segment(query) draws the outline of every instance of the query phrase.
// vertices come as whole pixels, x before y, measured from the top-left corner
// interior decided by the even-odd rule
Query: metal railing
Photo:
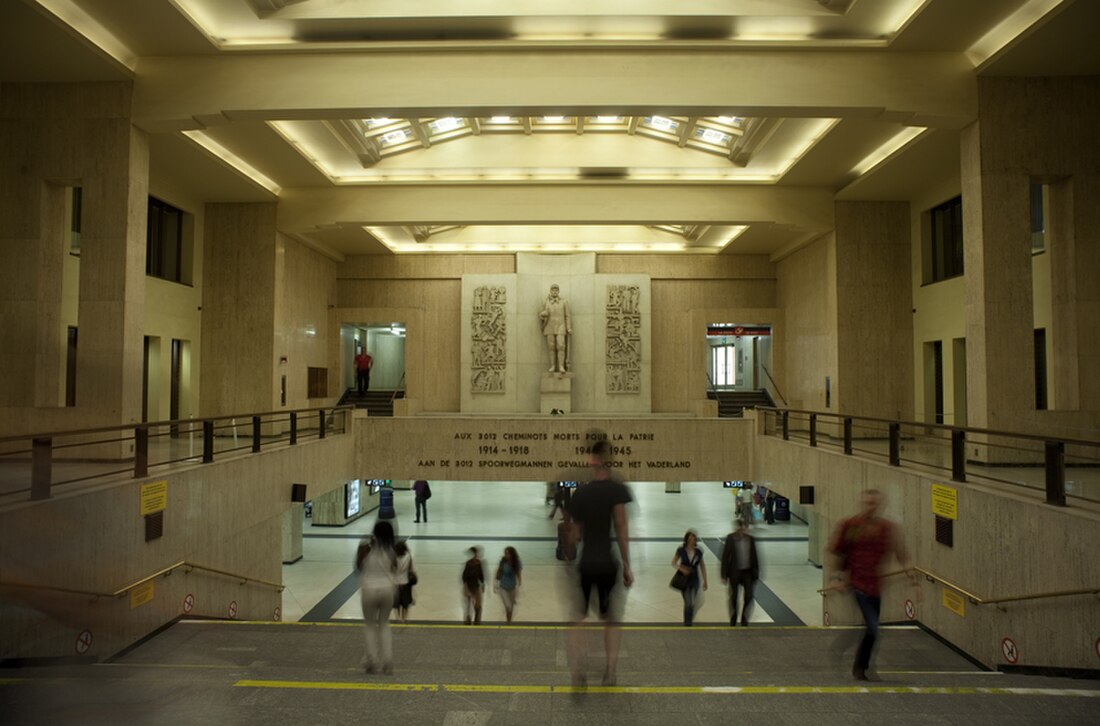
[[[788,403],[765,365],[761,364],[761,369],[763,370],[776,394],[785,408],[788,404]]]
[[[1047,599],[1085,595],[1091,595],[1100,596],[1100,587],[1083,588],[1054,591],[1046,591],[1021,595],[990,597],[983,597],[943,577],[923,568],[914,566],[910,568],[886,573],[881,576],[883,579],[895,576],[912,574],[922,576],[929,582],[937,582],[966,597],[969,602],[975,605],[1001,605],[1005,603]],[[834,592],[844,592],[843,586],[832,585],[817,590],[818,594],[826,596]]]
[[[1071,492],[1072,496],[1087,500],[1100,501],[1100,441],[1095,441],[928,423],[783,408],[758,407],[765,417],[765,434],[781,436],[784,440],[797,439],[807,441],[811,447],[826,445],[841,449],[845,455],[861,454],[884,459],[893,467],[904,463],[950,473],[953,482],[967,482],[968,471],[976,476],[979,467],[981,479],[1036,489],[1045,487],[1046,501],[1055,506],[1067,506],[1067,466],[1082,472],[1078,491]],[[985,459],[977,458],[982,447],[986,450]],[[875,447],[875,443],[886,442],[885,450]],[[903,457],[903,440],[910,450]],[[968,446],[976,453],[968,458]]]
[[[119,598],[136,588],[159,577],[168,575],[180,568],[187,568],[185,575],[195,570],[208,572],[238,580],[242,586],[249,583],[273,588],[280,591],[284,590],[284,586],[278,583],[233,573],[223,570],[185,561],[179,561],[142,578],[109,592],[102,592],[35,584],[0,581],[0,588],[12,588],[42,590],[87,596],[97,598]]]
[[[153,468],[185,463],[212,463],[217,456],[241,452],[258,453],[267,447],[284,444],[292,447],[301,439],[314,438],[323,439],[330,434],[347,432],[351,407],[301,409],[204,418],[135,423],[129,425],[0,437],[0,496],[29,493],[32,500],[49,499],[54,486],[102,479],[123,475],[144,479]],[[61,477],[55,480],[55,470],[62,470]]]

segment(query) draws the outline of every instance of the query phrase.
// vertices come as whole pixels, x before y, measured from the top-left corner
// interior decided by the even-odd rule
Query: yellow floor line
[[[585,629],[602,629],[604,625],[597,623],[587,623],[581,626],[554,624],[541,625],[533,624],[522,624],[508,625],[501,623],[489,623],[476,626],[470,626],[460,623],[390,623],[391,627],[396,629],[487,630],[517,631],[522,630],[539,630],[554,631],[574,629],[579,627]],[[209,625],[235,625],[293,627],[362,627],[362,621],[349,619],[344,621],[334,622],[262,621],[222,620],[186,620],[180,622]],[[691,631],[722,631],[731,632],[795,630],[799,631],[814,630],[862,630],[864,626],[778,626],[766,623],[755,627],[741,628],[732,628],[726,624],[703,625],[692,626]],[[619,626],[622,630],[641,631],[686,631],[683,625],[633,625],[625,623]],[[883,629],[916,629],[916,626],[883,626]]]
[[[235,687],[287,689],[343,690],[504,694],[554,694],[577,693],[666,695],[867,695],[894,694],[919,695],[983,695],[1002,696],[1013,695],[1067,697],[1100,697],[1100,690],[1041,688],[940,687],[884,686],[603,686],[579,687],[560,685],[439,684],[413,684],[366,682],[288,681],[242,680],[235,683]]]

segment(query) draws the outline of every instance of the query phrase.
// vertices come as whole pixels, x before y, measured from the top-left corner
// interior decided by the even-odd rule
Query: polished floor
[[[525,482],[433,482],[428,523],[415,523],[412,492],[395,491],[396,526],[400,537],[408,537],[419,579],[409,619],[413,622],[460,622],[463,616],[459,577],[470,546],[480,547],[490,579],[506,545],[516,547],[524,566],[515,619],[519,623],[563,623],[571,620],[574,587],[569,568],[555,558],[556,522],[549,519],[545,484]],[[687,529],[696,530],[703,545],[709,585],[695,618],[697,623],[728,623],[728,598],[720,580],[718,561],[722,538],[730,531],[734,501],[732,493],[719,482],[684,482],[681,493],[666,493],[664,483],[638,482],[630,484],[635,500],[628,510],[635,585],[626,593],[624,622],[670,624],[683,622],[683,603],[680,594],[667,586],[673,573],[672,558]],[[357,620],[362,616],[352,563],[358,542],[373,528],[375,511],[343,527],[314,526],[306,519],[302,560],[284,567],[283,619],[316,622]],[[821,625],[821,571],[808,562],[808,526],[794,518],[768,526],[758,520],[750,530],[756,536],[762,571],[750,620],[751,624]],[[483,622],[504,621],[503,603],[490,589],[485,594]],[[367,499],[365,508],[377,504]]]

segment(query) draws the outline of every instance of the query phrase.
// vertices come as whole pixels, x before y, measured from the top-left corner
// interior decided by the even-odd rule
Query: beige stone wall
[[[836,250],[834,234],[829,234],[780,261],[777,265],[777,306],[784,312],[785,328],[777,339],[782,345],[785,365],[777,381],[791,408],[815,410],[837,410],[842,391],[837,388]],[[825,377],[831,380],[830,407],[826,408]]]
[[[95,84],[3,84],[0,88],[0,138],[5,148],[0,169],[0,196],[3,209],[0,236],[0,324],[7,342],[0,361],[5,374],[0,383],[0,432],[110,425],[140,418],[146,197],[148,193],[148,144],[146,136],[132,127],[129,120],[131,88],[129,83]],[[84,191],[78,322],[80,334],[76,407],[63,408],[61,325],[64,271],[67,237],[64,186],[81,185]]]
[[[352,473],[354,437],[350,434],[303,442],[298,445],[180,470],[144,480],[113,484],[40,502],[9,506],[0,512],[0,559],[4,564],[2,580],[108,593],[181,560],[278,583],[282,582],[283,516],[291,507],[291,483],[306,483],[311,497],[342,486]],[[237,602],[237,619],[271,620],[282,599],[278,590],[212,574],[180,571],[154,581],[154,600],[131,610],[129,597],[96,599],[41,590],[4,589],[0,594],[0,650],[6,658],[72,654],[77,635],[86,628],[94,634],[89,655],[102,658],[115,653],[181,615],[186,594],[195,595],[194,615],[226,618],[230,602]],[[142,483],[166,479],[169,493],[162,538],[146,543],[138,501]]]
[[[979,80],[980,120],[963,132],[961,167],[966,241],[967,328],[970,425],[998,429],[1037,428],[1054,434],[1093,438],[1100,425],[1100,379],[1091,374],[1100,355],[1100,293],[1095,282],[1100,276],[1100,152],[1094,139],[1100,120],[1100,83],[1094,78],[983,78]],[[1052,183],[1050,233],[1053,361],[1055,410],[1036,411],[1034,405],[1034,363],[1018,352],[1031,350],[1034,310],[1030,245],[1028,186],[1033,180]]]
[[[203,307],[201,393],[202,415],[214,416],[273,410],[278,390],[275,383],[276,362],[273,358],[275,329],[276,257],[275,205],[271,203],[249,204],[208,204],[205,211]]]
[[[838,387],[842,392],[837,405],[838,411],[858,415],[911,420],[913,414],[912,299],[910,292],[910,219],[908,203],[884,202],[838,202],[836,206],[837,342]]]
[[[707,359],[706,324],[724,322],[774,325],[775,335],[780,336],[781,311],[777,310],[775,268],[764,255],[729,255],[713,256],[691,255],[600,255],[597,260],[597,272],[612,274],[646,273],[652,278],[652,408],[655,413],[707,413]],[[781,354],[777,349],[772,374],[783,369]]]
[[[336,305],[336,263],[290,238],[280,234],[276,237],[275,286],[276,290],[273,351],[274,371],[272,408],[280,407],[280,377],[287,376],[287,394],[286,407],[293,409],[332,404],[340,396],[339,369],[330,370],[329,351],[332,343],[338,344],[339,330],[330,325],[330,309]],[[308,396],[308,367],[329,368],[326,396],[314,398]]]
[[[809,559],[822,563],[827,542],[838,523],[858,510],[860,493],[874,487],[886,494],[886,515],[902,526],[906,545],[913,563],[986,599],[1097,586],[1100,571],[1093,555],[1100,546],[1100,516],[1088,510],[1055,508],[1043,504],[1040,491],[1027,495],[974,483],[957,484],[886,465],[771,437],[756,438],[754,479],[797,502],[799,485],[815,485],[815,505],[805,508],[811,522],[811,540],[818,548],[808,553]],[[901,576],[885,580],[882,615],[884,621],[905,622],[905,599],[914,602],[918,621],[991,668],[1005,663],[1000,650],[1001,638],[1012,637],[1021,651],[1021,665],[1095,668],[1094,630],[1100,611],[1095,597],[1084,596],[982,606],[966,603],[963,617],[942,606],[942,586],[919,578],[914,585]],[[931,484],[944,484],[957,490],[958,512],[952,549],[935,542],[931,497]],[[859,612],[848,598],[832,594],[822,603],[832,625],[860,623]],[[893,559],[885,565],[886,572],[898,569]],[[828,581],[831,565],[823,573],[823,587]]]
[[[645,255],[597,255],[596,273],[611,275],[647,275],[651,276],[652,410],[659,413],[701,412],[706,402],[706,324],[712,322],[780,323],[776,302],[774,266],[763,256]],[[456,255],[452,256],[367,256],[351,258],[337,269],[338,304],[333,324],[401,321],[409,325],[406,352],[408,412],[456,412],[460,410],[460,386],[467,383],[461,374],[461,335],[466,333],[461,321],[461,275],[515,273],[515,257],[508,255]],[[330,347],[330,360],[339,360],[338,344]],[[782,370],[781,353],[776,353],[775,370]]]

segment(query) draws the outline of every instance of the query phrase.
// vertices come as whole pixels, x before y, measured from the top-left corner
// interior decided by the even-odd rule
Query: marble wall
[[[963,131],[961,163],[965,244],[966,308],[969,422],[972,426],[1017,430],[1039,427],[1052,433],[1078,437],[1100,429],[1100,379],[1092,373],[1100,362],[1100,291],[1094,281],[1100,278],[1100,156],[1094,132],[1100,124],[1100,80],[1088,78],[980,78],[978,84],[981,113],[978,121]],[[1029,186],[1034,180],[1052,183],[1050,236],[1053,352],[1054,410],[1035,411],[1033,361],[1017,352],[1031,349],[1034,310],[1031,268]]]
[[[201,374],[201,410],[205,417],[272,410],[278,402],[277,362],[274,358],[275,338],[277,244],[274,203],[207,204],[205,214],[202,348],[204,353]]]
[[[837,202],[836,209],[837,381],[840,394],[837,411],[858,415],[911,420],[913,415],[913,332],[910,262],[911,245],[909,207],[908,202]]]
[[[837,410],[843,390],[838,386],[837,364],[836,263],[835,236],[831,233],[784,258],[778,263],[777,304],[784,312],[785,328],[777,338],[778,346],[783,348],[786,365],[777,372],[777,381],[791,408],[815,410]],[[825,380],[828,376],[831,387],[830,400],[826,406]]]
[[[282,581],[283,521],[287,511],[301,507],[291,502],[291,483],[307,483],[310,498],[341,487],[355,469],[352,434],[304,441],[296,446],[218,460],[211,464],[180,469],[146,480],[134,480],[35,503],[27,502],[0,511],[0,552],[4,558],[4,580],[107,593],[181,560],[275,583]],[[0,599],[0,650],[6,658],[72,654],[76,635],[86,629],[93,631],[93,644],[87,655],[106,658],[184,614],[184,596],[194,595],[192,615],[227,618],[230,602],[237,603],[237,619],[272,620],[282,601],[278,589],[202,572],[181,570],[155,581],[152,601],[132,609],[128,598],[90,598],[47,591],[7,592]],[[153,480],[166,480],[168,497],[162,538],[144,542],[144,520],[139,514],[140,485]]]
[[[328,353],[331,342],[338,340],[339,330],[329,325],[329,310],[336,305],[336,262],[279,233],[275,250],[275,285],[274,340],[272,354],[274,369],[272,408],[281,407],[279,396],[282,375],[287,376],[287,399],[284,407],[292,409],[328,405],[338,398],[342,392],[339,385],[339,368],[329,369]],[[324,397],[312,398],[308,395],[308,367],[328,368],[328,386]]]
[[[0,432],[86,427],[121,423],[140,419],[144,298],[145,224],[148,189],[148,139],[129,122],[131,88],[129,83],[73,84],[4,84],[0,88],[0,195],[3,212],[0,232],[1,320],[7,341],[0,362],[6,373],[0,385]],[[78,320],[80,334],[77,406],[59,408],[61,331],[60,324],[66,230],[63,187],[81,185],[84,205]]]
[[[818,548],[807,555],[811,561],[824,562],[828,539],[842,519],[858,511],[861,491],[875,487],[886,495],[885,515],[900,524],[911,562],[984,598],[1007,597],[1096,586],[1097,569],[1093,554],[1100,545],[1100,516],[1080,508],[1056,508],[1043,504],[1041,491],[1025,496],[975,482],[960,485],[896,467],[773,437],[756,437],[753,478],[797,502],[799,485],[815,486],[815,504],[805,508],[820,536],[811,538]],[[942,605],[943,586],[918,577],[914,584],[901,576],[885,580],[882,613],[883,621],[906,622],[905,599],[915,602],[915,620],[991,668],[1005,664],[1000,647],[1002,637],[1013,637],[1021,653],[1020,665],[1096,668],[1095,631],[1098,607],[1093,595],[983,606],[967,602],[962,617]],[[936,542],[931,493],[932,484],[946,485],[957,491],[958,507],[953,548]],[[822,601],[832,625],[859,624],[862,618],[850,598],[832,595]],[[823,586],[828,584],[832,563],[822,572]],[[887,571],[897,569],[892,559],[884,566]]]

